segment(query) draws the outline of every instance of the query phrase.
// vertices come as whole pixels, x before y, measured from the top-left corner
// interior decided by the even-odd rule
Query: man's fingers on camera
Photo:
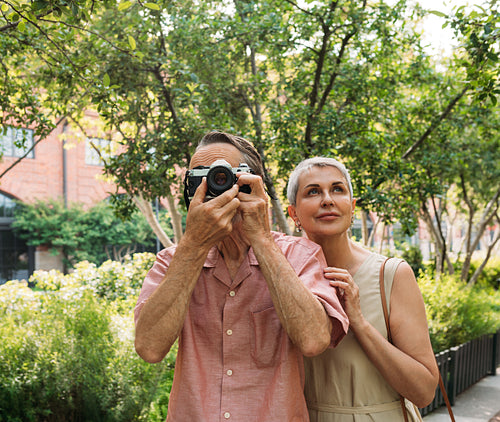
[[[212,199],[211,200],[214,206],[221,207],[231,203],[237,197],[238,193],[238,187],[237,185],[233,185],[232,187],[220,195]],[[236,209],[239,204],[239,201],[237,201],[236,205]]]
[[[248,173],[239,173],[236,175],[238,179],[237,184],[240,188],[244,186],[249,186],[251,191],[250,193],[256,195],[254,194],[261,195],[266,193],[263,186],[262,178],[260,176]],[[245,194],[245,192],[240,190],[240,193]],[[242,195],[242,199],[246,196]]]
[[[190,200],[191,204],[195,204],[204,202],[207,190],[207,184],[206,179],[204,176],[199,186],[197,187],[192,199]]]

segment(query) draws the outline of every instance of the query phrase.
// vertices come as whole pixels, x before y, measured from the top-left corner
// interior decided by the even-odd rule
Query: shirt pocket
[[[251,334],[250,338],[251,344],[251,355],[253,360],[258,368],[270,367],[279,364],[281,361],[282,350],[285,333],[274,307],[271,307],[264,310],[256,312],[252,312],[251,325]]]

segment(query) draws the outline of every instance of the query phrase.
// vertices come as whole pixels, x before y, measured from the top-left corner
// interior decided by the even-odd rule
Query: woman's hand
[[[324,269],[324,274],[327,279],[330,280],[330,285],[337,288],[338,293],[340,300],[349,319],[350,325],[355,332],[355,328],[364,322],[364,318],[361,311],[359,295],[359,288],[348,271],[344,269],[335,267],[328,267]]]

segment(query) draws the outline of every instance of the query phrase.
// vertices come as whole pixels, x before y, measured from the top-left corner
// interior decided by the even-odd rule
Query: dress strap
[[[392,402],[376,404],[364,406],[339,406],[331,404],[322,404],[307,402],[308,408],[319,411],[323,412],[327,412],[343,414],[364,414],[377,413],[384,412],[392,410],[399,409],[401,405],[399,400],[397,400]]]

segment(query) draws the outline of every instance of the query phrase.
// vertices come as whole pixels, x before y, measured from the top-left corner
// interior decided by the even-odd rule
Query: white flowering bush
[[[108,300],[114,301],[120,299],[126,299],[138,295],[145,276],[148,270],[152,265],[156,256],[151,253],[139,253],[125,258],[123,263],[109,260],[105,262],[99,267],[94,264],[85,261],[78,263],[72,276],[75,281],[83,285],[90,286],[98,296],[104,297]]]
[[[13,422],[78,420],[99,421],[163,421],[166,416],[160,404],[168,402],[168,393],[170,388],[175,357],[175,350],[160,364],[152,365],[140,360],[134,349],[133,308],[146,273],[154,259],[154,254],[138,254],[127,259],[124,264],[109,261],[98,267],[87,262],[79,263],[72,274],[65,275],[55,271],[36,271],[30,279],[31,289],[25,281],[12,281],[0,286],[0,404],[0,421]]]

